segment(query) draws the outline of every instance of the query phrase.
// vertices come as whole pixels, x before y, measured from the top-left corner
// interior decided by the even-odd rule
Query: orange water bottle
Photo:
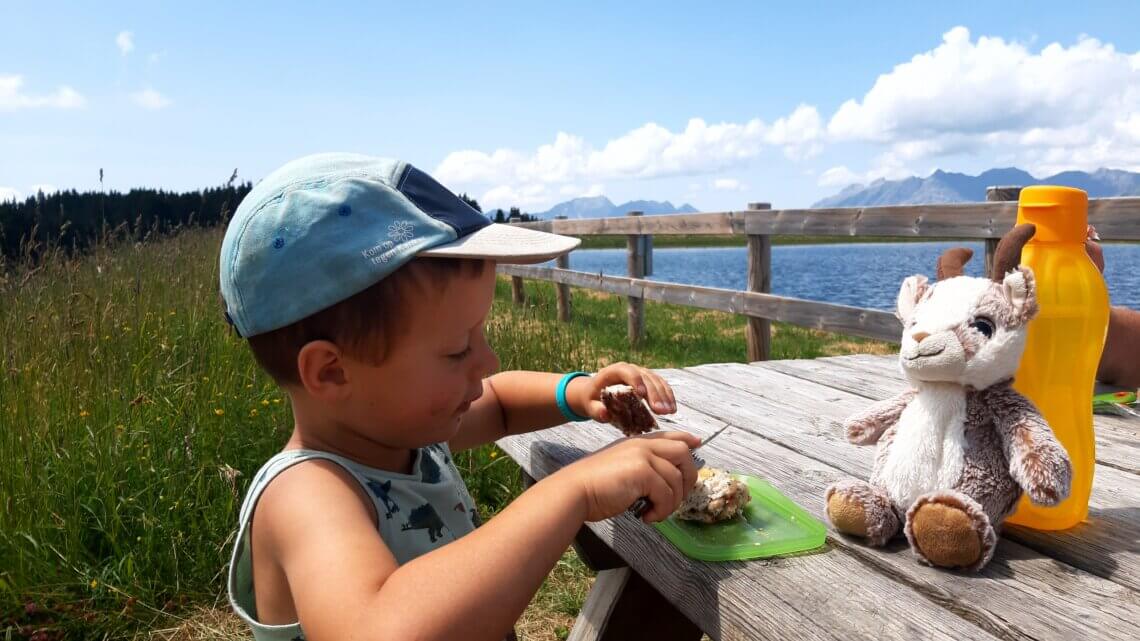
[[[1092,400],[1096,371],[1104,344],[1109,314],[1108,294],[1103,278],[1085,251],[1088,199],[1083,190],[1054,186],[1031,186],[1020,191],[1017,224],[1034,223],[1037,232],[1023,249],[1021,263],[1031,268],[1035,275],[1039,313],[1029,324],[1027,342],[1013,386],[1036,405],[1071,459],[1073,474],[1070,497],[1055,507],[1033,505],[1025,495],[1008,522],[1043,530],[1062,530],[1086,520],[1095,464],[1095,446],[1092,418]]]

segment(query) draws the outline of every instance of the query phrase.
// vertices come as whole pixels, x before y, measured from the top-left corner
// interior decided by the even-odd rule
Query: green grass
[[[36,270],[16,265],[0,272],[0,493],[0,638],[23,638],[42,628],[48,638],[246,638],[244,629],[225,614],[224,577],[239,503],[254,471],[284,443],[292,423],[285,396],[257,369],[243,342],[225,329],[216,290],[219,230],[185,230],[175,238],[149,243],[97,247],[92,255],[76,259],[54,256]],[[574,289],[572,324],[555,321],[553,286],[528,282],[526,305],[511,305],[508,281],[501,280],[487,332],[506,369],[591,370],[622,359],[657,368],[745,358],[743,317],[650,303],[647,307],[647,339],[643,350],[629,349],[624,300]],[[589,587],[590,573],[568,552],[519,624],[528,639],[563,638]],[[485,517],[491,516],[521,491],[517,466],[492,445],[458,455],[457,461]],[[883,350],[881,345],[778,324],[773,343],[775,358]]]

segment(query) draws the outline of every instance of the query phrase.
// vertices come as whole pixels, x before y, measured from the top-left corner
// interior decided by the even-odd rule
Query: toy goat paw
[[[858,445],[863,445],[868,444],[875,432],[873,423],[861,417],[854,417],[846,419],[843,423],[843,426],[848,442]]]
[[[1069,496],[1072,477],[1072,466],[1064,449],[1058,444],[1048,444],[1035,447],[1015,461],[1014,477],[1021,480],[1024,489],[1033,503],[1045,506],[1057,505]]]

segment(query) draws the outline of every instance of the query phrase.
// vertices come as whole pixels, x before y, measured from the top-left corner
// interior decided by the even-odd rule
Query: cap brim
[[[525,264],[539,263],[551,260],[572,250],[582,243],[580,239],[504,224],[493,223],[453,242],[419,252],[416,256],[427,257],[442,257],[484,259],[502,263]]]

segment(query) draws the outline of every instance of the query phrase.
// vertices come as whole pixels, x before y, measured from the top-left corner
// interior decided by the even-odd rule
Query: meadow
[[[0,639],[249,639],[246,629],[229,613],[223,582],[240,502],[252,474],[285,442],[292,424],[287,398],[256,366],[242,341],[224,325],[217,288],[218,229],[185,228],[172,236],[147,242],[106,239],[78,258],[54,248],[31,261],[0,263],[0,501]],[[651,303],[647,305],[647,341],[635,352],[627,344],[624,300],[574,289],[574,321],[566,324],[556,321],[553,287],[528,282],[526,305],[511,304],[509,282],[501,278],[487,331],[505,369],[592,370],[623,359],[652,367],[678,367],[704,362],[745,361],[744,317]],[[569,550],[518,624],[523,639],[564,639],[590,586],[591,574]],[[517,466],[492,444],[456,457],[485,519],[491,517],[522,490]],[[804,358],[861,351],[884,353],[892,346],[776,324],[773,342],[774,358]]]

